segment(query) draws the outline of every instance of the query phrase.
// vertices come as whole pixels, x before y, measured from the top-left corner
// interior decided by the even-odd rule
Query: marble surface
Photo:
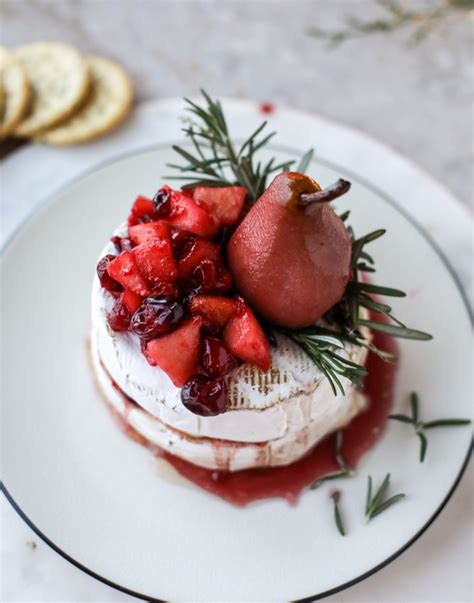
[[[335,26],[343,14],[356,9],[366,17],[376,13],[371,1],[336,2],[332,1],[300,2],[160,2],[156,1],[38,2],[2,0],[2,44],[13,45],[41,38],[69,40],[86,52],[98,52],[120,59],[134,76],[138,103],[148,98],[194,94],[203,83],[213,93],[275,101],[323,114],[368,131],[420,164],[450,188],[466,206],[470,204],[472,192],[471,169],[472,140],[468,126],[472,124],[472,65],[469,57],[472,34],[466,26],[454,23],[415,50],[406,49],[403,33],[351,42],[335,51],[327,51],[321,43],[304,35],[309,22]],[[410,550],[383,571],[342,594],[330,598],[334,601],[472,601],[473,585],[469,570],[472,564],[472,531],[469,526],[473,503],[472,463],[453,499],[430,530]],[[57,555],[29,529],[2,497],[1,519],[2,535],[2,601],[125,601],[133,599],[91,579]],[[8,229],[30,208],[22,207]]]
[[[199,1],[119,0],[1,0],[1,44],[12,46],[40,39],[56,39],[72,43],[86,53],[101,53],[121,61],[133,76],[137,101],[159,97],[193,95],[204,85],[212,94],[274,101],[318,113],[364,130],[416,161],[449,187],[465,203],[470,205],[472,197],[472,105],[473,99],[472,22],[451,19],[415,49],[406,46],[407,30],[350,41],[335,50],[328,50],[322,42],[307,35],[309,25],[337,28],[347,14],[372,19],[383,13],[373,0],[203,0]]]

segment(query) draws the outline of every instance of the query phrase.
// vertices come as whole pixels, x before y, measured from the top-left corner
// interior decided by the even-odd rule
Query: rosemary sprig
[[[356,240],[352,228],[348,226],[348,230],[353,240],[351,266],[353,276],[342,299],[325,315],[326,321],[336,323],[336,330],[325,330],[315,326],[297,330],[280,330],[269,325],[264,329],[273,346],[276,342],[273,332],[283,332],[304,350],[327,378],[335,395],[338,391],[344,394],[341,378],[348,379],[357,386],[363,385],[361,379],[367,374],[364,368],[341,355],[347,342],[367,348],[389,362],[396,359],[390,354],[377,348],[363,336],[363,326],[386,333],[392,336],[423,340],[431,339],[430,335],[407,327],[391,314],[391,307],[375,299],[373,295],[404,297],[405,293],[395,289],[362,282],[359,277],[359,272],[375,272],[374,260],[363,247],[384,234],[385,230],[377,230]],[[168,164],[179,171],[182,175],[169,177],[183,182],[185,187],[192,187],[201,184],[208,186],[224,186],[241,185],[248,190],[247,200],[256,201],[265,190],[268,177],[273,173],[289,169],[295,161],[277,162],[274,157],[265,163],[256,160],[256,153],[271,140],[276,132],[264,133],[265,121],[238,147],[232,141],[220,101],[211,98],[205,91],[201,90],[204,101],[202,106],[185,98],[192,119],[183,130],[193,146],[189,151],[177,145],[173,147],[177,154],[186,161],[182,164]],[[368,320],[360,317],[360,308],[366,308],[374,314],[382,314],[392,320],[392,325],[384,321]],[[297,170],[304,173],[313,158],[313,150],[309,149],[301,158]],[[347,220],[350,212],[345,212],[340,218]]]
[[[201,90],[204,101],[203,107],[186,98],[187,109],[192,115],[193,121],[183,129],[194,148],[189,152],[178,145],[172,147],[186,162],[182,164],[168,164],[168,166],[181,171],[181,176],[168,176],[168,178],[183,181],[186,187],[193,187],[202,184],[206,186],[228,186],[239,185],[247,188],[249,199],[254,202],[259,198],[266,188],[268,176],[277,172],[289,170],[295,161],[276,162],[275,157],[264,163],[256,160],[256,153],[270,141],[276,132],[263,133],[268,122],[264,122],[238,147],[233,143],[220,102],[211,98],[205,91]],[[312,148],[301,159],[298,170],[304,172],[311,161],[313,153]]]
[[[331,498],[334,504],[334,518],[336,526],[339,532],[343,536],[347,535],[346,534],[342,518],[339,504],[341,496],[341,494],[338,490],[331,493]]]
[[[339,392],[344,396],[344,389],[341,382],[340,377],[344,377],[348,379],[358,387],[362,386],[361,378],[367,375],[367,371],[361,366],[349,360],[345,357],[335,352],[334,349],[338,349],[344,351],[344,340],[335,332],[325,331],[317,326],[313,326],[296,330],[284,329],[279,330],[300,346],[308,355],[314,363],[327,378],[335,395]]]
[[[427,341],[433,339],[430,334],[408,327],[393,315],[391,306],[373,297],[381,295],[391,297],[405,297],[406,293],[398,289],[365,282],[360,280],[360,273],[367,272],[372,273],[376,272],[374,258],[366,252],[365,246],[378,239],[386,233],[385,229],[378,229],[359,238],[355,238],[353,228],[347,227],[352,239],[351,271],[353,275],[340,301],[324,316],[329,323],[342,324],[343,331],[352,343],[366,347],[386,360],[395,360],[392,356],[370,344],[365,339],[359,327],[366,327],[395,337],[411,339],[421,341]],[[384,318],[380,321],[373,318],[368,320],[361,317],[361,307],[370,310],[372,317],[380,315]],[[346,220],[349,214],[345,212],[342,216]],[[391,319],[391,323],[386,321]]]
[[[342,449],[343,438],[343,434],[342,430],[338,430],[335,434],[335,457],[339,467],[339,470],[324,476],[318,479],[310,485],[309,489],[313,490],[319,487],[324,482],[342,478],[352,477],[354,475],[354,471],[347,463],[344,457]]]
[[[396,0],[378,0],[377,4],[386,12],[381,17],[370,20],[362,20],[354,16],[346,17],[346,27],[332,31],[327,31],[318,27],[313,27],[308,30],[309,34],[315,37],[325,39],[330,46],[334,47],[349,39],[375,33],[392,32],[407,27],[413,29],[408,39],[408,45],[414,46],[420,43],[427,35],[433,31],[438,24],[450,19],[467,19],[471,16],[474,5],[474,0],[441,0],[425,8],[413,9]],[[464,12],[458,9],[465,9]]]
[[[419,399],[416,392],[412,392],[410,395],[410,399],[411,415],[395,414],[388,415],[390,419],[405,423],[412,425],[416,434],[420,441],[419,461],[423,463],[426,456],[428,441],[424,430],[442,427],[451,427],[464,426],[469,424],[472,422],[467,419],[449,418],[424,422],[419,419]]]
[[[376,493],[372,496],[373,485],[371,476],[369,474],[368,481],[365,509],[365,516],[368,522],[369,521],[379,514],[381,513],[406,496],[402,493],[394,495],[387,499],[386,495],[388,491],[390,480],[390,474],[388,472]]]

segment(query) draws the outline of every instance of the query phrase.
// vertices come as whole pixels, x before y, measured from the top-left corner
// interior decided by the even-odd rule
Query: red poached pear
[[[301,173],[285,172],[278,175],[245,217],[231,238],[227,250],[228,263],[237,289],[249,304],[264,318],[278,325],[290,328],[298,328],[311,325],[341,299],[350,277],[351,241],[343,222],[327,202],[347,191],[351,184],[341,180],[323,191],[315,181]]]

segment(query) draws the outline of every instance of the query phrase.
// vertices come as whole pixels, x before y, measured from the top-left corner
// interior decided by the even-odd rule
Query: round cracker
[[[90,97],[81,109],[67,121],[60,125],[45,132],[40,133],[36,138],[38,141],[56,145],[67,145],[85,142],[98,137],[109,131],[125,118],[130,108],[133,94],[131,81],[121,66],[107,59],[91,55],[88,59],[92,81]]]
[[[3,105],[0,114],[0,139],[7,137],[15,128],[27,111],[30,99],[30,87],[24,69],[14,54],[5,49],[0,47],[0,79],[3,96]]]
[[[87,63],[76,50],[66,44],[47,42],[40,42],[18,48],[15,53],[24,67],[32,88],[32,100],[29,113],[14,131],[15,135],[25,137],[31,137],[39,131],[57,124],[71,116],[83,102],[89,92],[90,75]]]

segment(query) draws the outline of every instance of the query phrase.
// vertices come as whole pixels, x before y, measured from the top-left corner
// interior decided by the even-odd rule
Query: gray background
[[[327,28],[339,27],[347,14],[369,19],[385,14],[374,0],[252,1],[241,0],[199,1],[123,0],[56,1],[2,0],[2,44],[9,46],[44,39],[68,41],[87,53],[101,53],[120,60],[133,76],[137,102],[152,98],[195,94],[203,84],[213,94],[274,101],[319,113],[368,132],[417,162],[450,188],[466,204],[470,204],[472,195],[473,20],[450,19],[417,48],[409,48],[406,43],[410,30],[372,35],[347,42],[336,50],[328,50],[323,42],[308,36],[307,29],[312,25]]]

